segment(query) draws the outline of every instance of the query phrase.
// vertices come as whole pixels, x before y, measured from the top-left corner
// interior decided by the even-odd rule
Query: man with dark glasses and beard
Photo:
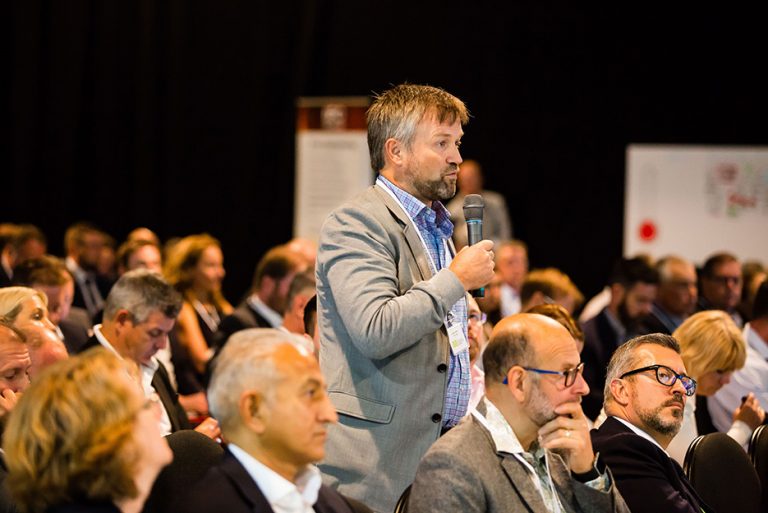
[[[713,511],[698,496],[679,465],[664,452],[681,427],[685,402],[696,392],[696,381],[687,375],[677,342],[671,335],[651,334],[632,339],[617,349],[610,361],[607,371],[604,408],[608,417],[598,430],[592,430],[592,444],[594,449],[611,469],[619,490],[633,513],[655,513],[661,511],[679,513],[705,513]]]

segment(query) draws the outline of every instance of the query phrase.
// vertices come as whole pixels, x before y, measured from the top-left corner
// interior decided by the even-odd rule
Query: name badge
[[[451,323],[449,321],[447,329],[452,354],[455,356],[463,352],[468,350],[469,346],[467,338],[461,323]]]

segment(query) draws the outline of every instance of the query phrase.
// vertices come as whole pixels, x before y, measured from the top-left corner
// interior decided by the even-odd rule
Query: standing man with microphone
[[[455,194],[460,157],[459,146],[468,114],[463,102],[440,88],[403,84],[378,95],[367,113],[369,149],[373,168],[379,173],[375,185],[331,213],[321,231],[317,265],[318,312],[321,337],[320,363],[328,384],[328,394],[339,415],[339,423],[329,428],[326,457],[320,467],[325,481],[346,495],[364,502],[378,512],[391,512],[400,494],[412,482],[420,458],[441,434],[455,425],[466,413],[470,392],[466,292],[484,287],[493,277],[492,241],[481,241],[456,253],[451,241],[453,226],[443,203]]]

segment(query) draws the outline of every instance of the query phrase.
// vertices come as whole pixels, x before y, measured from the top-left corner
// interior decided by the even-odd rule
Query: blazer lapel
[[[181,427],[179,423],[174,404],[170,394],[172,393],[167,388],[160,375],[159,371],[155,371],[151,383],[169,417],[172,432],[178,431]]]
[[[403,233],[410,250],[413,259],[416,263],[422,279],[425,280],[430,278],[433,274],[426,251],[416,228],[402,208],[392,197],[387,191],[380,190],[378,186],[374,186],[374,191],[396,219],[400,222],[403,227]]]
[[[245,469],[228,450],[219,468],[224,475],[230,480],[241,496],[255,512],[273,512],[272,508],[254,481]]]
[[[515,456],[507,454],[500,455],[500,463],[509,480],[512,487],[520,497],[522,501],[531,512],[548,511],[541,496],[537,489],[533,486],[530,473],[525,469],[520,461]]]

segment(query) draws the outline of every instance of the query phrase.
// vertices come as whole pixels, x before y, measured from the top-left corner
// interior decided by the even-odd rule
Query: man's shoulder
[[[646,458],[656,459],[662,456],[668,459],[661,449],[650,441],[637,434],[613,418],[609,417],[598,429],[591,431],[591,437],[593,446],[595,451],[599,451],[608,462],[618,454],[628,455],[632,454],[632,459],[636,459],[638,455],[642,455]]]
[[[455,427],[439,438],[430,448],[426,454],[425,459],[431,454],[438,455],[447,455],[470,464],[476,460],[485,461],[489,454],[495,453],[495,448],[488,433],[471,414],[466,417]]]

